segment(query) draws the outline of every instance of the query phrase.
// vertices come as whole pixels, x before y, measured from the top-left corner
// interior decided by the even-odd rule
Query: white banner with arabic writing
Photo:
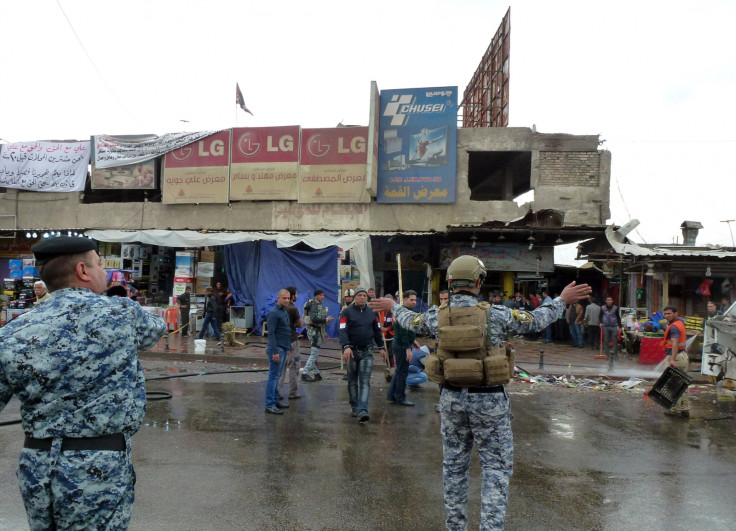
[[[220,131],[169,133],[162,136],[151,136],[140,138],[118,137],[106,135],[97,135],[93,137],[95,153],[94,160],[96,168],[107,168],[138,163],[150,160],[211,135]]]
[[[67,192],[84,190],[90,157],[90,142],[56,142],[36,141],[5,144],[0,147],[0,187],[11,188],[42,192]]]

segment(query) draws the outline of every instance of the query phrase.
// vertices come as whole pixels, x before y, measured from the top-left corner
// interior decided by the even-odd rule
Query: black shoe
[[[351,413],[351,417],[358,417],[358,413],[357,410],[351,410],[350,415]]]
[[[288,398],[291,400],[293,399],[297,399],[301,398],[301,395],[297,393],[295,394],[290,394]]]
[[[363,411],[358,414],[358,419],[360,423],[364,423],[368,421],[370,417],[366,411]]]
[[[313,382],[317,381],[313,376],[302,374],[302,381],[305,382]]]
[[[407,406],[415,406],[415,403],[412,402],[407,399],[404,399],[404,400],[396,402],[396,405]]]
[[[323,378],[320,373],[315,373],[313,377],[314,381],[319,381],[323,380]]]
[[[276,404],[276,408],[281,409],[285,409],[289,408],[289,405],[281,402],[279,402]]]
[[[273,407],[269,408],[265,408],[265,412],[269,414],[280,415],[284,414],[283,413],[283,411],[282,411],[276,407]]]

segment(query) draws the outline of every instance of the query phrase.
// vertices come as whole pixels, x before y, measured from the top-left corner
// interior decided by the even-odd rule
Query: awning
[[[337,234],[324,232],[299,234],[289,233],[239,232],[207,232],[164,230],[153,230],[128,231],[118,230],[89,230],[85,234],[93,239],[104,242],[137,243],[180,248],[226,245],[236,243],[261,240],[275,241],[278,248],[289,248],[301,242],[315,249],[320,249],[334,245],[345,250],[351,250],[360,274],[360,278],[368,281],[367,286],[374,287],[374,281],[370,235],[366,233]]]

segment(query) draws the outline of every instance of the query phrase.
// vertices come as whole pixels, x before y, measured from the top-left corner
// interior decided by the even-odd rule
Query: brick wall
[[[598,152],[583,151],[579,152],[560,152],[544,151],[539,153],[539,185],[546,186],[587,186],[596,187],[600,186],[599,172],[600,158]]]

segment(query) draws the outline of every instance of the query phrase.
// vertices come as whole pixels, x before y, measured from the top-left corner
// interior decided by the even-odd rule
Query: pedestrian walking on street
[[[304,320],[307,325],[307,336],[310,341],[310,355],[305,365],[302,375],[302,380],[306,382],[313,382],[323,380],[316,363],[320,353],[320,348],[324,338],[326,325],[334,320],[333,316],[328,316],[328,308],[322,305],[325,297],[323,289],[316,289],[314,292],[314,298],[307,303],[304,308]]]
[[[339,323],[339,338],[343,353],[343,358],[347,365],[349,399],[351,410],[351,415],[358,418],[359,422],[363,423],[369,421],[369,403],[370,385],[373,363],[373,345],[377,345],[383,361],[387,362],[387,356],[377,319],[371,308],[367,304],[368,294],[366,289],[359,287],[356,291],[353,303],[341,311]]]
[[[601,307],[601,322],[600,326],[603,332],[603,338],[604,352],[608,358],[616,360],[618,357],[618,337],[621,327],[621,321],[617,306],[613,302],[613,297],[607,296],[605,305]]]
[[[206,288],[205,304],[203,312],[204,316],[202,328],[198,336],[198,339],[203,339],[209,325],[212,329],[214,334],[218,341],[223,340],[217,325],[217,319],[216,315],[217,309],[217,305],[216,298],[211,287]]]

